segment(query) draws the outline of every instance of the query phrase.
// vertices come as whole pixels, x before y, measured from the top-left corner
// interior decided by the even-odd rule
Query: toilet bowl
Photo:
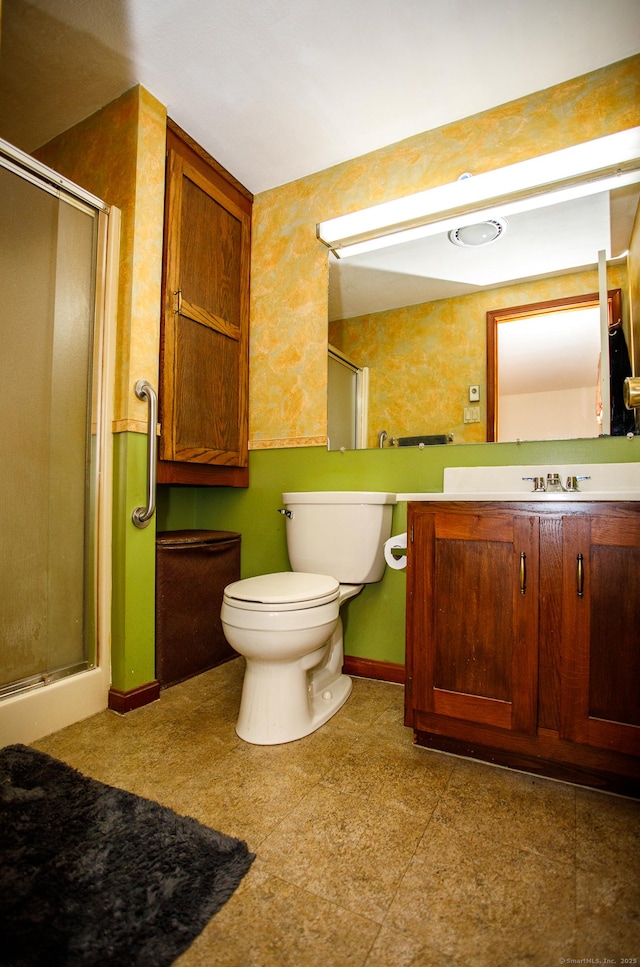
[[[247,660],[236,732],[244,741],[260,745],[280,744],[302,738],[319,728],[344,705],[352,689],[351,679],[342,672],[344,656],[342,620],[339,611],[342,604],[362,591],[365,584],[381,580],[385,567],[383,547],[390,533],[395,494],[366,492],[315,492],[283,495],[286,517],[287,543],[292,571],[272,573],[238,581],[225,587],[221,612],[222,629],[230,645]]]

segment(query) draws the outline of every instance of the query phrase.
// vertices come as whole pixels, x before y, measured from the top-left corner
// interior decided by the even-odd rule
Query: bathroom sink
[[[397,493],[397,501],[426,501],[463,500],[512,501],[516,500],[539,501],[567,501],[571,502],[588,500],[611,501],[640,501],[640,463],[636,463],[486,467],[460,467],[444,468],[443,492],[407,493]],[[548,474],[558,474],[563,486],[569,477],[577,478],[577,491],[534,491],[533,478],[542,478],[546,481]]]

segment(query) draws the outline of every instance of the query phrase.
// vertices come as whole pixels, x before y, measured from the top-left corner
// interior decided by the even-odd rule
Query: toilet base
[[[343,634],[342,621],[339,616],[334,631],[328,642],[301,660],[264,662],[254,658],[247,657],[239,716],[236,726],[236,734],[243,740],[256,745],[282,744],[305,737],[318,729],[337,713],[347,700],[353,687],[351,678],[342,673],[343,656]]]
[[[352,690],[352,679],[342,673],[330,680],[318,681],[316,689],[305,673],[301,678],[299,667],[293,670],[295,674],[290,676],[283,673],[284,669],[268,663],[257,663],[251,659],[247,659],[240,711],[235,731],[243,741],[258,745],[271,745],[287,743],[305,737],[318,729],[330,719],[346,702]]]

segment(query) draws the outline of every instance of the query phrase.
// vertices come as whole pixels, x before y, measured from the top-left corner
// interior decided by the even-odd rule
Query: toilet
[[[286,534],[291,571],[271,573],[234,582],[225,588],[221,612],[222,628],[229,644],[247,660],[236,732],[244,741],[259,745],[281,744],[299,739],[317,730],[344,705],[352,689],[351,679],[343,673],[343,629],[339,611],[342,604],[362,591],[366,584],[380,581],[385,570],[384,543],[390,536],[395,493],[342,491],[283,493]]]

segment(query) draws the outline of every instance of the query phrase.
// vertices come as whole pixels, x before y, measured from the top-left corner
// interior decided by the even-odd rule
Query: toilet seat
[[[225,588],[223,599],[228,606],[250,611],[279,612],[308,609],[322,606],[337,600],[340,592],[339,582],[334,577],[303,572],[278,572],[245,579],[232,583]]]

